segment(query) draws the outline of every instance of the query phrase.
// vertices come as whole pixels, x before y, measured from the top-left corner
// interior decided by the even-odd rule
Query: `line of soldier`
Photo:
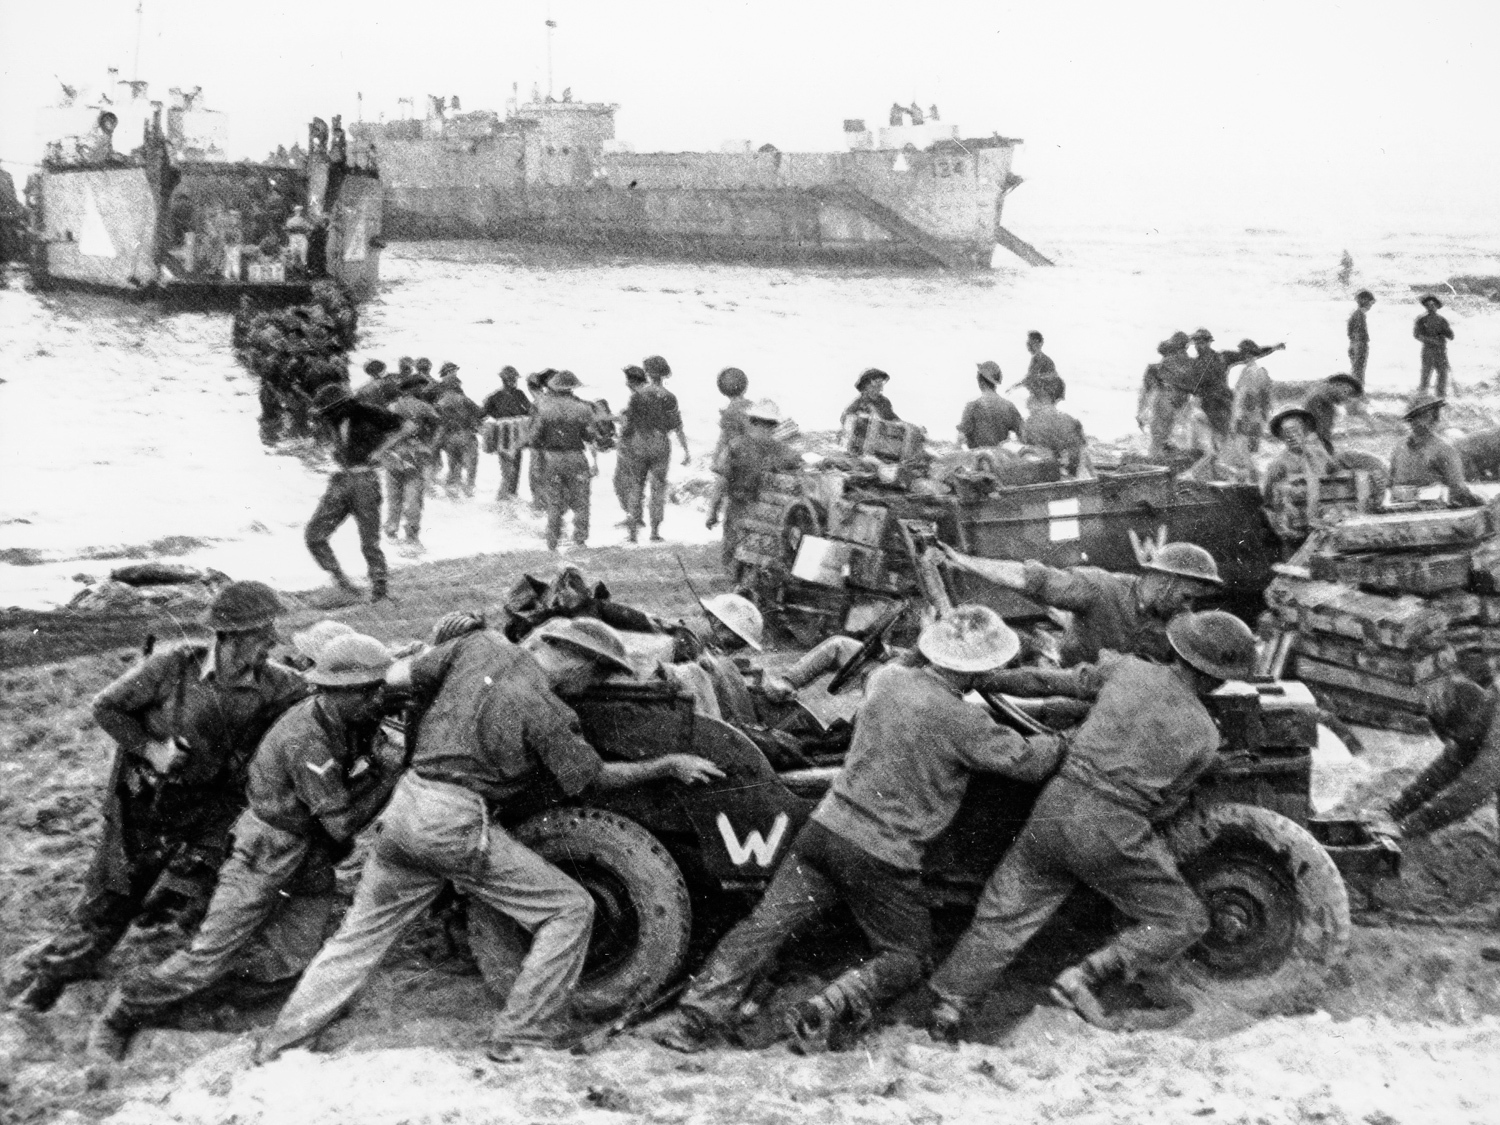
[[[497,812],[542,778],[568,798],[646,782],[709,783],[723,775],[711,761],[682,753],[640,762],[602,762],[565,700],[609,676],[634,675],[624,643],[587,596],[558,604],[519,645],[465,611],[437,621],[430,642],[396,652],[336,621],[323,621],[293,638],[304,674],[269,661],[282,604],[264,584],[237,581],[218,594],[205,617],[213,638],[154,652],[97,696],[93,715],[118,745],[106,790],[102,835],[65,926],[8,964],[5,985],[16,1007],[46,1012],[70,982],[90,977],[132,923],[171,918],[193,936],[189,947],[118,982],[90,1034],[91,1052],[122,1058],[136,1029],[164,1021],[181,1003],[227,987],[260,998],[298,983],[257,1053],[261,1059],[310,1040],[349,1006],[396,938],[449,884],[532,933],[532,942],[491,1032],[489,1053],[500,1061],[578,1040],[566,1007],[587,951],[593,907],[588,893],[501,828]],[[844,769],[782,861],[756,910],[725,937],[688,989],[666,1045],[689,1051],[734,1039],[745,998],[787,940],[845,901],[871,944],[870,956],[791,1012],[789,1031],[804,1044],[865,1029],[882,1005],[923,980],[932,966],[932,923],[919,892],[923,850],[951,821],[975,769],[1047,785],[1022,834],[990,879],[968,932],[931,979],[933,1034],[952,1040],[1016,953],[1080,882],[1100,890],[1136,923],[1056,978],[1054,998],[1101,1027],[1144,1026],[1141,1019],[1106,1011],[1097,990],[1110,977],[1157,973],[1201,937],[1209,922],[1154,829],[1182,804],[1219,743],[1200,696],[1251,672],[1256,643],[1238,618],[1190,608],[1223,585],[1214,559],[1199,546],[1160,545],[1139,575],[968,557],[948,549],[948,564],[1073,614],[1057,670],[1012,667],[1021,641],[991,609],[963,605],[923,628],[916,649],[869,674]],[[1500,784],[1497,693],[1455,675],[1430,713],[1445,750],[1380,816],[1387,834],[1422,834],[1472,813]],[[699,653],[713,704],[731,718],[746,687],[725,655],[762,645],[761,615],[747,599],[728,593],[706,601]],[[979,685],[1017,696],[1073,696],[1091,705],[1069,738],[1017,736],[962,700]],[[347,917],[325,945],[336,865],[376,815],[382,823]],[[832,638],[765,687],[783,699],[849,653],[852,638]],[[404,745],[380,727],[393,699],[410,708]]]

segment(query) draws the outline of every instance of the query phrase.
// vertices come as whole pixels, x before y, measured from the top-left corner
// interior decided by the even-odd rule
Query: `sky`
[[[143,0],[137,65],[137,0],[0,0],[0,157],[19,182],[39,153],[34,110],[55,100],[59,82],[99,84],[108,65],[150,81],[154,98],[173,86],[203,86],[207,105],[229,113],[234,154],[258,157],[301,136],[312,115],[363,114],[398,116],[398,98],[459,94],[465,108],[502,107],[513,83],[546,88],[550,15],[554,92],[620,104],[616,133],[638,151],[715,149],[732,138],[797,150],[839,149],[845,117],[880,124],[892,100],[934,104],[967,134],[1023,137],[1015,168],[1027,181],[1006,204],[1010,227],[1127,226],[1147,231],[1198,226],[1316,230],[1365,237],[1412,231],[1495,231],[1500,180],[1500,3],[1474,0],[1430,6],[1375,2],[1027,2],[901,4],[715,0],[525,0],[423,4],[265,0],[241,6],[198,0]]]

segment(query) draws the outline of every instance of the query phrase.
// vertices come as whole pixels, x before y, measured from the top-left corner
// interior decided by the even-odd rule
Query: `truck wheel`
[[[1295,1009],[1318,993],[1329,970],[1344,957],[1351,933],[1347,890],[1333,861],[1310,833],[1283,815],[1255,806],[1227,803],[1193,811],[1170,825],[1167,836],[1181,873],[1207,907],[1211,922],[1210,932],[1180,960],[1177,974],[1183,982],[1248,1012],[1260,1014]]]
[[[648,831],[622,816],[595,808],[551,809],[519,825],[514,836],[582,885],[594,899],[595,911],[589,950],[573,1002],[580,1014],[592,1017],[610,1016],[651,1001],[679,976],[687,959],[692,914],[687,885],[674,859]]]

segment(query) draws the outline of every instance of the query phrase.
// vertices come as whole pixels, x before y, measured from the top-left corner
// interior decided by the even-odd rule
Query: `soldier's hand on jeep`
[[[695,784],[725,777],[722,770],[707,759],[687,754],[670,754],[661,759],[668,775],[673,779],[684,784]]]

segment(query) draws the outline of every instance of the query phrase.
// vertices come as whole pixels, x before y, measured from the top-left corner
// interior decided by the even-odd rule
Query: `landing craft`
[[[34,211],[32,273],[37,285],[64,284],[207,304],[247,294],[263,304],[305,300],[313,282],[331,278],[359,297],[372,291],[378,279],[382,210],[382,183],[372,162],[350,161],[339,116],[331,129],[319,118],[311,123],[305,156],[297,147],[262,164],[225,158],[226,119],[200,105],[201,92],[175,90],[164,128],[162,102],[147,100],[145,82],[118,82],[129,90],[115,100],[106,95],[87,106],[66,86],[64,103],[40,115],[50,140],[29,200]],[[115,137],[138,126],[143,143],[126,155],[115,150]]]
[[[595,245],[638,253],[766,261],[805,259],[876,265],[936,265],[958,270],[988,267],[998,245],[1036,266],[1052,263],[1000,223],[1003,201],[1022,181],[1010,168],[1019,140],[1002,136],[966,137],[931,108],[892,106],[889,125],[870,130],[862,119],[845,120],[846,152],[782,152],[770,144],[726,143],[720,152],[634,153],[615,139],[615,104],[574,101],[567,90],[560,101],[534,93],[528,104],[512,104],[503,118],[491,110],[457,113],[457,99],[430,97],[426,118],[353,125],[355,151],[375,153],[386,184],[386,230],[392,239],[499,238]]]

